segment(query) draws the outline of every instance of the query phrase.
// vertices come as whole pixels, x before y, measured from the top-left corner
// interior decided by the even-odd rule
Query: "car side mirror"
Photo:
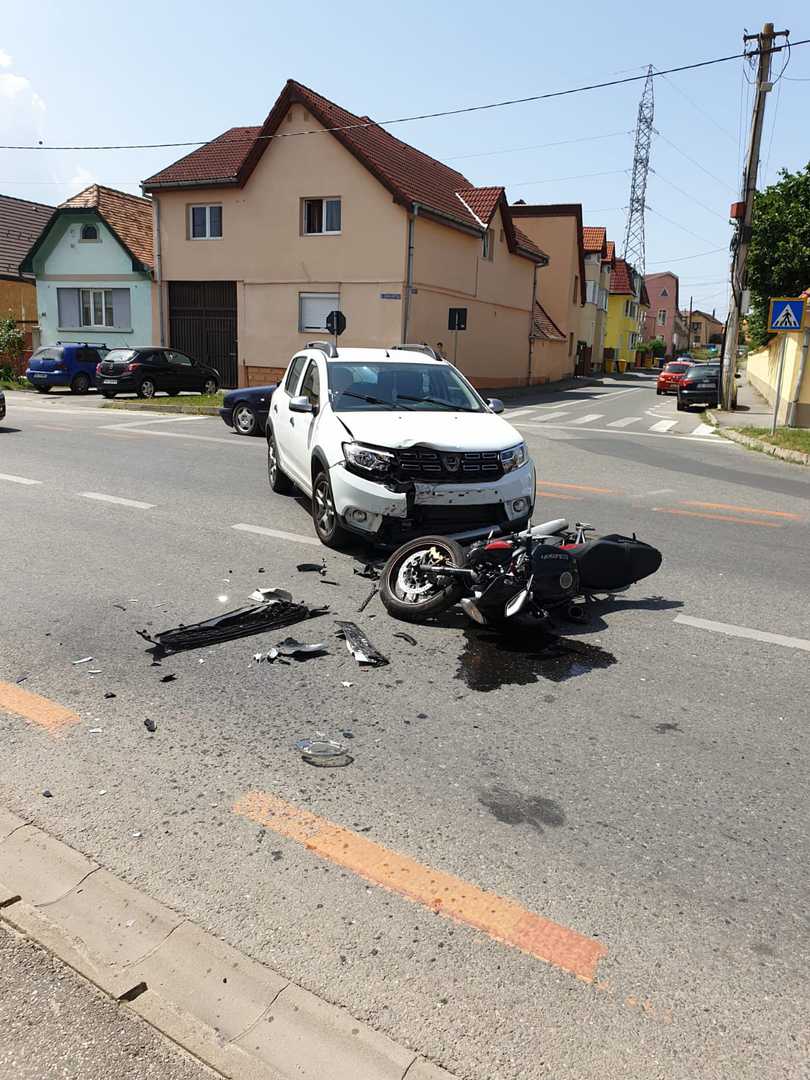
[[[735,378],[739,379],[742,378],[741,372],[737,371],[735,371]]]
[[[304,413],[313,413],[313,407],[309,399],[305,396],[297,396],[290,399],[289,407],[291,412]]]
[[[504,405],[501,399],[494,398],[485,399],[486,403],[491,411],[496,414],[504,413]]]

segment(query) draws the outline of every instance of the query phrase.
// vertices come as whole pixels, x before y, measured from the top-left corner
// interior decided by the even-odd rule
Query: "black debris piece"
[[[325,560],[323,560],[321,564],[308,562],[297,564],[297,570],[300,572],[315,572],[324,575],[328,572],[327,571]]]
[[[49,789],[45,789],[42,793],[43,797],[48,798],[50,798],[49,799],[53,797],[52,793]]]
[[[352,569],[354,574],[370,580],[378,580],[380,575],[380,570],[371,563],[366,563],[361,568],[355,567]]]
[[[325,578],[326,577],[321,577],[319,583],[338,587],[339,583],[333,580]]]
[[[374,597],[379,591],[379,586],[375,584],[371,591],[361,604],[357,609],[358,613],[362,613]]]
[[[325,643],[303,643],[291,637],[289,637],[278,643],[276,647],[280,655],[293,657],[318,655],[328,653],[328,649]]]
[[[261,574],[265,573],[265,569],[264,567],[260,567],[257,571],[260,575]]]
[[[354,734],[350,731],[342,731],[341,733],[343,737],[350,740],[354,738]]]
[[[166,683],[174,681],[178,678],[175,672],[161,677],[160,681],[163,683]]]
[[[30,673],[22,673],[14,682],[19,685],[24,682],[29,678]]]
[[[393,637],[401,639],[413,646],[415,646],[418,644],[416,639],[411,635],[405,632],[397,632],[393,634]]]
[[[144,721],[144,725],[149,733],[155,733],[157,729],[157,725],[155,721],[150,718],[146,718]]]
[[[106,699],[112,699],[116,698],[117,695],[113,692],[107,691],[109,692],[105,692],[104,697]]]
[[[128,609],[124,606],[120,604],[113,604],[112,606],[124,612]]]
[[[284,589],[270,587],[272,588],[259,588],[249,595],[248,599],[263,603],[275,600],[292,601],[292,594]]]
[[[378,666],[388,665],[389,661],[370,642],[364,631],[352,622],[338,620],[336,624],[339,628],[338,632],[345,640],[349,651],[360,665]]]
[[[150,666],[155,667],[161,667],[162,665],[158,660],[154,659],[153,660]]]
[[[203,647],[220,642],[260,633],[322,615],[328,611],[327,607],[310,608],[306,605],[276,598],[237,609],[198,623],[182,626],[153,635],[143,631],[138,631],[139,635],[154,646],[155,658],[161,657],[185,650]]]

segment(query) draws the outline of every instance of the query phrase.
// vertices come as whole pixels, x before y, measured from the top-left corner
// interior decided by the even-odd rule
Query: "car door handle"
[[[275,403],[273,406],[273,411],[276,413],[278,413],[278,407]]]
[[[294,426],[295,422],[293,417],[290,417],[289,420],[290,425],[293,426]]]

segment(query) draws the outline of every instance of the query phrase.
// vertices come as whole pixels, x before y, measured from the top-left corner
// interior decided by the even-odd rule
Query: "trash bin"
[[[618,372],[623,374],[626,370],[627,365],[627,361],[623,359],[619,359],[617,362]]]

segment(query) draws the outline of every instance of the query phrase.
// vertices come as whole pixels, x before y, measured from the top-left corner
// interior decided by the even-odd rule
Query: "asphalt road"
[[[525,639],[505,643],[455,617],[414,630],[414,648],[376,600],[357,615],[370,583],[351,572],[363,555],[327,553],[315,545],[306,502],[268,492],[262,441],[238,439],[216,419],[152,417],[9,393],[6,429],[0,431],[0,537],[2,541],[0,677],[76,710],[82,720],[58,740],[37,724],[4,715],[0,800],[242,949],[465,1078],[733,1080],[806,1077],[809,1057],[807,774],[809,477],[806,470],[745,451],[707,432],[641,376],[509,404],[539,466],[538,519],[562,516],[590,521],[601,531],[635,532],[665,552],[661,572],[607,605],[588,627],[566,627],[562,645],[548,653]],[[593,981],[573,977],[552,949],[551,964],[367,880],[373,878],[233,811],[250,792],[266,793],[578,933],[606,949]],[[254,664],[252,654],[289,633],[285,630],[151,663],[136,629],[159,630],[238,606],[253,589],[274,584],[332,612],[290,630],[298,638],[329,641],[330,655],[289,666]],[[349,739],[354,762],[344,769],[312,769],[292,747],[296,739],[319,732]],[[392,663],[361,672],[334,633],[334,618],[355,618]],[[323,556],[333,586],[295,566]],[[241,523],[286,534],[283,538],[233,528]]]

